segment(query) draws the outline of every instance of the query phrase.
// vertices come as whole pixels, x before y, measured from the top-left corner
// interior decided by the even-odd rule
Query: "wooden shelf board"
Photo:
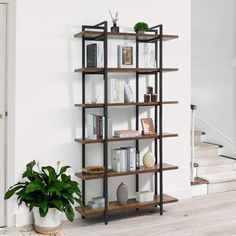
[[[109,177],[114,177],[123,176],[139,174],[146,173],[150,173],[159,172],[160,170],[159,164],[155,166],[150,168],[141,167],[139,170],[130,171],[126,172],[119,172],[109,171],[108,176]],[[104,178],[104,175],[88,175],[84,174],[81,172],[74,174],[78,177],[84,180],[102,179]],[[173,165],[165,163],[163,163],[163,171],[174,170],[178,169],[178,166]]]
[[[130,199],[128,200],[127,205],[122,205],[122,206],[116,201],[111,202],[109,203],[108,212],[110,213],[121,212],[134,209],[141,208],[150,207],[154,207],[160,203],[160,197],[158,196],[156,196],[153,201],[150,201],[141,203],[136,201],[136,199]],[[86,206],[84,208],[78,207],[75,208],[82,216],[87,217],[95,217],[102,216],[104,213],[104,209],[99,209],[93,210]],[[176,202],[179,200],[166,194],[163,194],[163,203],[166,204]]]
[[[110,107],[125,106],[151,106],[160,105],[160,102],[135,102],[131,103],[109,103],[106,105]],[[104,106],[104,104],[102,103],[98,103],[94,104],[75,104],[76,107],[91,108],[103,108]],[[178,101],[163,101],[162,104],[178,104]]]
[[[119,138],[115,137],[111,138],[108,139],[108,142],[114,142],[125,141],[136,140],[153,139],[158,139],[160,138],[158,134],[154,134],[156,135],[144,135],[136,137]],[[104,141],[104,139],[91,139],[87,138],[83,139],[79,138],[76,138],[75,141],[84,144],[101,143],[105,142]],[[176,137],[178,136],[178,134],[168,133],[163,133],[163,138]]]
[[[144,73],[155,73],[160,72],[160,69],[158,68],[107,68],[107,72],[110,73],[137,73],[135,72]],[[78,68],[80,69],[75,69],[74,72],[81,72],[95,74],[103,73],[104,72],[104,68]],[[178,71],[178,68],[163,68],[162,71],[165,72],[171,72]]]
[[[113,32],[108,32],[107,35],[109,39],[118,39],[135,40],[136,38],[136,37],[140,40],[146,41],[149,40],[159,40],[160,38],[160,36],[155,34],[146,32],[146,33],[125,32],[121,32],[117,33]],[[74,35],[75,38],[81,38],[83,35],[86,39],[90,39],[92,40],[102,36],[104,33],[100,31],[83,31]],[[163,35],[163,41],[167,41],[175,39],[179,38],[178,37],[177,35]]]

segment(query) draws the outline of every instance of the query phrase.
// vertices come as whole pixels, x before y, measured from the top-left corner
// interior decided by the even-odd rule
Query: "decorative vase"
[[[119,28],[115,22],[111,28],[111,32],[115,32],[118,33],[119,32]]]
[[[61,232],[61,212],[59,211],[55,208],[49,208],[48,211],[47,215],[45,217],[41,217],[39,212],[39,208],[38,207],[34,207],[33,209],[34,221],[34,226],[36,231],[42,234],[47,234],[51,235],[52,234],[57,234],[60,230]]]
[[[155,161],[156,159],[153,153],[149,151],[144,155],[143,160],[143,162],[144,166],[148,168],[149,167],[153,167],[155,165]]]
[[[122,182],[121,183],[118,187],[117,190],[117,199],[119,204],[122,205],[126,205],[128,200],[128,189],[126,185]]]

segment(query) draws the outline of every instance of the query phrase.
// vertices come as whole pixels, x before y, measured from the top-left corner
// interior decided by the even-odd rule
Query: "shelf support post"
[[[108,65],[107,54],[107,21],[102,22],[104,23],[104,107],[105,127],[105,135],[103,148],[103,153],[105,172],[104,181],[104,185],[103,190],[104,188],[105,205],[104,218],[105,225],[109,224],[108,223],[108,203],[109,205],[108,198],[108,78],[107,69]]]
[[[82,72],[82,104],[85,104],[85,74],[86,73]],[[82,111],[82,139],[85,139],[85,109],[83,106]],[[85,39],[83,35],[82,37],[82,66],[84,69],[85,65]],[[85,168],[86,163],[85,162],[85,154],[86,156],[85,144],[82,144],[82,168]],[[84,206],[85,204],[85,180],[82,180],[82,202]],[[85,29],[85,26],[82,26],[82,31],[86,30]]]

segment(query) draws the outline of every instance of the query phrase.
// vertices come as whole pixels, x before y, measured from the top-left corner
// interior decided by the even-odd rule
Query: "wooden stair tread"
[[[195,177],[194,180],[194,182],[191,182],[191,185],[197,185],[208,184],[209,182],[208,181],[204,179],[199,177]]]
[[[109,203],[108,210],[109,213],[121,212],[133,209],[148,207],[153,207],[159,204],[160,202],[160,197],[156,195],[153,201],[150,201],[141,203],[136,201],[136,199],[129,199],[126,205],[121,206],[117,201],[113,201]],[[87,217],[91,217],[102,216],[104,213],[104,209],[99,209],[93,210],[91,209],[87,206],[83,207],[85,208],[77,207],[75,208],[82,216]],[[166,194],[163,194],[163,202],[164,204],[176,202],[179,200]]]
[[[150,173],[159,172],[160,170],[160,169],[159,165],[156,165],[156,166],[148,168],[142,167],[138,170],[131,171],[125,172],[117,172],[109,171],[108,176],[109,177],[125,176],[130,175],[146,173]],[[104,175],[86,175],[81,172],[74,174],[78,177],[84,180],[100,179],[104,178]],[[178,169],[178,166],[173,165],[165,163],[163,163],[163,171],[174,170]]]

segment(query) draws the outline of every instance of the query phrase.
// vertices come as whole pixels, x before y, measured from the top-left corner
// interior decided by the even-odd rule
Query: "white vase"
[[[143,158],[143,163],[145,167],[150,168],[148,167],[153,167],[155,165],[155,161],[156,159],[154,155],[154,154],[149,151],[149,152],[146,153]]]
[[[55,208],[49,208],[47,215],[45,217],[41,217],[39,212],[39,208],[38,207],[34,207],[33,209],[34,221],[35,230],[40,233],[43,234],[54,234],[58,233],[61,229],[61,217],[62,213]]]

